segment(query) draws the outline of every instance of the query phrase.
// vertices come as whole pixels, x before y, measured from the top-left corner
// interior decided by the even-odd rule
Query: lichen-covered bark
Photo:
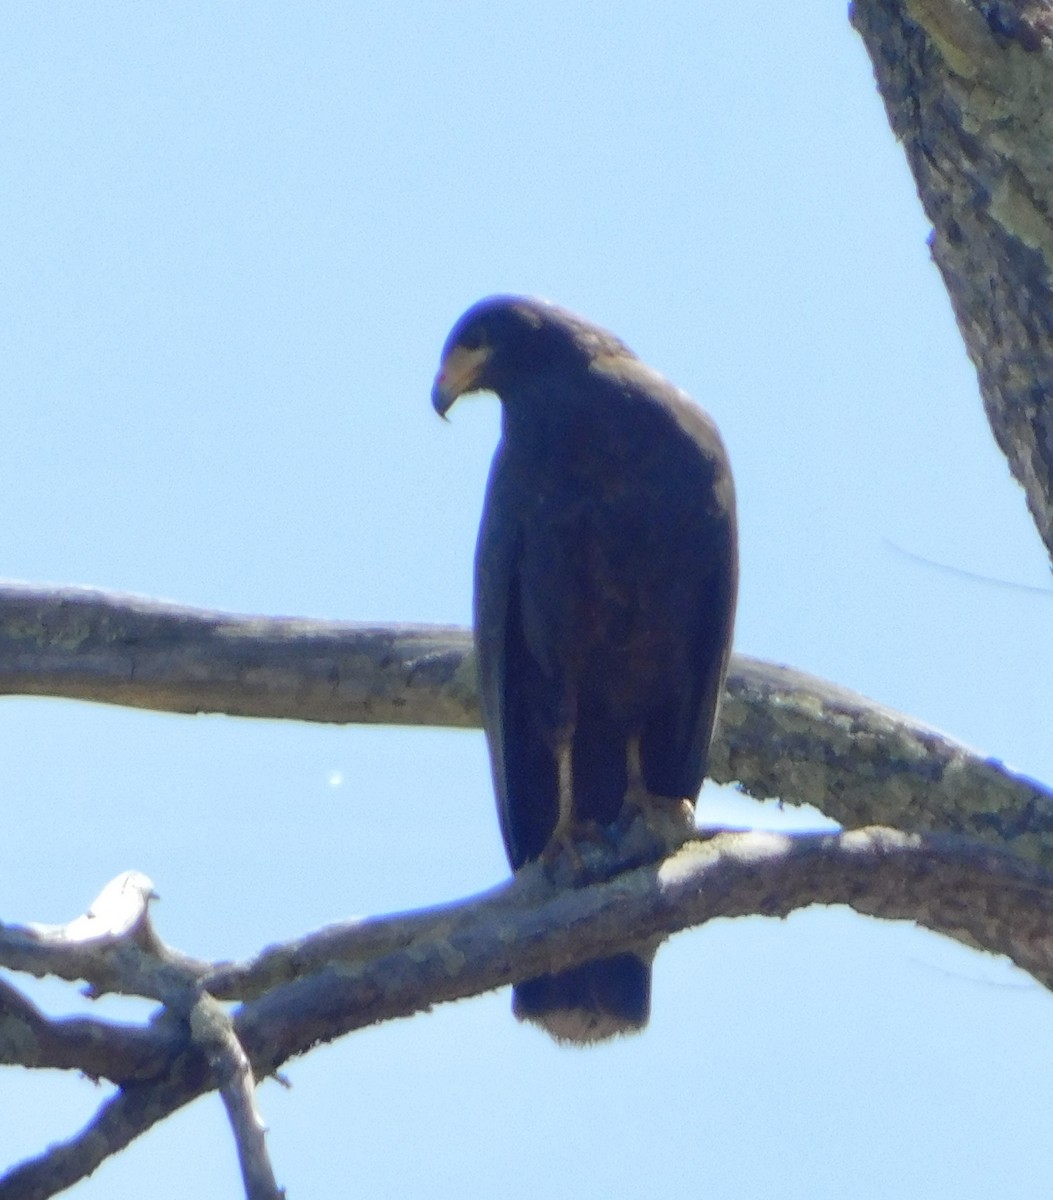
[[[366,627],[350,623],[242,616],[84,590],[43,590],[11,586],[0,589],[0,693],[60,696],[179,712],[224,712],[232,715],[317,721],[477,727],[479,723],[471,634],[463,629],[421,626]],[[1048,789],[922,724],[821,679],[737,654],[732,661],[708,773],[716,782],[737,784],[753,796],[812,805],[847,827],[878,822],[909,830],[942,830],[981,838],[1053,868],[1053,796]]]
[[[985,840],[1053,868],[1053,797],[1048,788],[934,729],[850,691],[792,669],[736,655],[729,677],[710,764],[710,776],[720,783],[736,783],[753,796],[812,805],[847,828],[875,822],[907,830],[947,831]]]
[[[691,841],[667,859],[586,887],[563,890],[547,882],[540,868],[491,893],[437,909],[339,926],[268,951],[242,967],[184,968],[207,995],[250,995],[220,1030],[247,1058],[257,1079],[276,1070],[289,1058],[357,1029],[583,961],[607,950],[662,936],[720,917],[756,914],[779,916],[812,904],[849,904],[858,911],[892,919],[907,919],[989,951],[1004,953],[1048,986],[1053,983],[1053,875],[1009,853],[951,836],[909,834],[874,827],[838,835],[725,834]],[[113,1063],[164,1063],[156,1077],[129,1083],[103,1104],[86,1130],[0,1178],[0,1196],[46,1197],[82,1178],[146,1129],[204,1092],[223,1087],[225,1075],[208,1053],[215,1033],[196,1028],[192,1013],[188,1024],[169,1019],[134,1030],[98,1020],[96,1037],[80,1044],[93,1070],[107,1047],[113,1060],[101,1074],[114,1077]],[[149,927],[145,909],[140,923],[124,937],[137,957],[152,954],[162,972],[179,965]],[[33,1031],[38,1016],[19,998],[7,1006],[10,1020]],[[56,1048],[61,1060],[40,1056],[27,1066],[69,1066],[73,1044]],[[126,990],[135,994],[152,972],[133,960]],[[41,934],[60,953],[73,924]],[[98,969],[108,981],[119,962],[107,953]],[[91,964],[80,957],[78,967],[91,980]],[[5,939],[0,931],[0,963],[4,961]]]
[[[893,131],[902,142],[925,211],[933,226],[932,254],[944,280],[979,383],[990,425],[1015,477],[1022,483],[1037,530],[1053,556],[1053,209],[1053,52],[1049,41],[1053,18],[1048,3],[977,0],[854,0],[850,14],[868,49]]]
[[[150,599],[79,588],[45,589],[10,584],[0,589],[0,695],[52,696],[179,713],[224,713],[229,715],[342,723],[381,723],[467,726],[479,723],[470,635],[459,629],[425,626],[370,626],[316,620],[242,615],[176,605]]]

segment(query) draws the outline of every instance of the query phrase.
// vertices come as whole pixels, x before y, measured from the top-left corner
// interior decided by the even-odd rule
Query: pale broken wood
[[[148,906],[157,896],[152,881],[144,873],[132,870],[124,872],[108,883],[82,915],[64,925],[30,924],[26,929],[44,943],[59,944],[92,944],[99,947],[139,934],[148,942],[152,935],[148,920]]]

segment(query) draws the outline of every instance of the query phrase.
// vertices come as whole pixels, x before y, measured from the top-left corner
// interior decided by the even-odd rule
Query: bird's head
[[[446,341],[432,392],[432,405],[443,417],[461,395],[486,389],[503,395],[506,388],[525,378],[534,377],[550,365],[578,363],[586,367],[593,356],[611,342],[624,351],[624,347],[604,331],[546,301],[528,297],[496,296],[479,301],[459,319]]]

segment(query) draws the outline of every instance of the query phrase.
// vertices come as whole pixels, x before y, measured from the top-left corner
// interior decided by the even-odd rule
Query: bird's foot
[[[547,876],[555,883],[565,886],[577,887],[606,878],[617,871],[617,856],[618,838],[612,826],[605,826],[593,821],[579,821],[563,830],[555,832],[541,855],[541,862]]]
[[[674,851],[695,834],[693,805],[686,799],[656,796],[648,793],[627,796],[613,829],[617,841],[619,856],[628,865],[636,865],[664,858]]]
[[[687,800],[642,794],[628,796],[617,819],[607,826],[594,821],[578,821],[554,832],[540,857],[540,864],[545,875],[552,883],[562,887],[579,887],[607,879],[621,872],[665,858],[695,834],[693,805]]]
[[[545,874],[552,882],[564,886],[575,886],[581,874],[583,866],[581,855],[569,829],[556,831],[546,845],[540,856],[540,863]]]

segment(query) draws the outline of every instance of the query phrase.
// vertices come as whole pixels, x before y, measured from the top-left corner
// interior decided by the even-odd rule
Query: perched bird
[[[433,391],[433,406],[444,417],[459,395],[480,390],[494,391],[502,403],[502,435],[491,469],[475,561],[474,627],[481,703],[504,842],[513,869],[599,837],[618,838],[641,813],[644,820],[672,806],[688,813],[701,787],[730,651],[737,584],[737,553],[734,490],[725,449],[711,417],[609,333],[572,313],[537,299],[496,295],[466,311],[448,336]],[[538,1023],[559,1040],[586,1043],[644,1027],[649,1015],[652,944],[518,984],[512,1002],[517,1017]]]

